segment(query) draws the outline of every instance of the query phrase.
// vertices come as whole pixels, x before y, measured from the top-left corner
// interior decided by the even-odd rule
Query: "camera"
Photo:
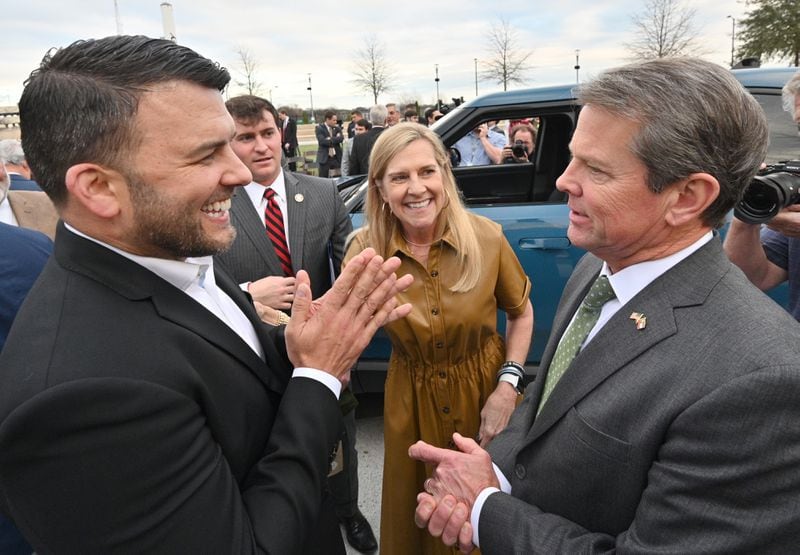
[[[512,147],[512,151],[513,155],[517,158],[527,158],[527,153],[524,142],[520,140],[515,140],[515,144]]]
[[[758,172],[746,189],[742,198],[735,208],[734,214],[738,219],[751,224],[760,224],[771,220],[782,208],[800,202],[800,160],[791,160],[769,165]]]
[[[527,160],[527,153],[524,142],[520,140],[515,140],[515,142],[511,149],[513,156],[506,156],[503,160],[503,164],[510,163],[515,163],[519,161],[518,159],[522,159]]]

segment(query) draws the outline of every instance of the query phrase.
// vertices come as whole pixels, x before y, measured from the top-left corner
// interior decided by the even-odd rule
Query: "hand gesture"
[[[312,303],[309,278],[305,271],[298,272],[291,322],[287,325],[286,334],[287,352],[293,365],[315,368],[329,373],[340,379],[344,377],[380,326],[405,316],[411,311],[411,304],[398,305],[394,295],[408,288],[413,281],[413,277],[407,274],[398,279],[394,273],[400,265],[400,260],[394,256],[385,261],[369,247],[349,262],[327,293]]]

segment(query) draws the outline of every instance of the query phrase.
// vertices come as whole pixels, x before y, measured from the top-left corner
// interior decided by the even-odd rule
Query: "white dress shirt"
[[[625,304],[656,279],[700,248],[713,238],[713,233],[709,231],[691,245],[664,258],[642,262],[625,268],[614,274],[611,273],[607,263],[603,264],[600,275],[606,275],[617,298],[608,301],[602,308],[598,321],[592,329],[581,347],[582,350],[599,331]],[[508,494],[512,493],[510,483],[497,466],[493,464],[494,469],[502,488],[488,487],[481,491],[475,500],[470,517],[473,530],[473,543],[479,548],[479,538],[478,525],[483,504],[489,495],[501,491]]]

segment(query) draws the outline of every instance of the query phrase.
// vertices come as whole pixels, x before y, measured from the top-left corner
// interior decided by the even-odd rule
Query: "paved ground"
[[[383,468],[383,425],[382,408],[383,400],[382,395],[371,395],[359,395],[359,406],[357,410],[357,448],[359,460],[359,504],[362,511],[372,526],[377,539],[379,538],[380,526],[380,513],[381,491]],[[351,548],[344,538],[348,555],[358,555],[359,552]]]

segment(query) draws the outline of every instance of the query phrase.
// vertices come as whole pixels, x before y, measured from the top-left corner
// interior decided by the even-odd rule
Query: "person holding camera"
[[[531,123],[525,122],[516,125],[512,127],[509,133],[509,144],[504,147],[501,157],[503,164],[512,163],[516,163],[533,162],[536,139],[537,133],[535,128]]]
[[[788,280],[789,286],[789,301],[787,309],[795,319],[800,320],[800,205],[792,204],[782,209],[762,227],[761,223],[749,223],[743,220],[738,212],[732,222],[724,243],[724,249],[731,261],[741,268],[750,281],[760,289],[766,291]],[[791,114],[794,121],[800,123],[800,71],[786,83],[783,89],[784,108]]]

